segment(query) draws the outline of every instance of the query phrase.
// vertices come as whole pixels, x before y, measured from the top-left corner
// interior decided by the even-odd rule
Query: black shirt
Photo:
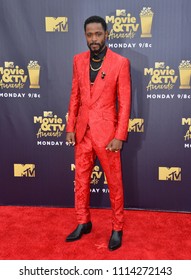
[[[90,80],[92,84],[93,84],[99,71],[99,69],[101,69],[102,64],[107,51],[107,47],[105,47],[100,53],[96,54],[92,52],[90,54]]]

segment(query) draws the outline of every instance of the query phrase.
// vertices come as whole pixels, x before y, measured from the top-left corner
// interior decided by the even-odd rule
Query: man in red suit
[[[130,94],[131,90],[130,73],[130,65],[129,60],[110,50],[105,44],[108,36],[107,25],[103,18],[96,16],[92,16],[85,21],[84,27],[87,44],[90,50],[74,56],[72,89],[69,107],[68,121],[66,131],[66,145],[75,145],[75,207],[77,218],[78,226],[66,239],[67,243],[73,241],[80,239],[83,235],[91,232],[92,226],[89,209],[90,191],[90,179],[96,156],[98,157],[106,176],[108,184],[112,213],[112,231],[108,246],[110,250],[115,250],[121,246],[124,220],[123,207],[124,202],[120,152],[123,142],[127,138],[128,123],[130,112]]]

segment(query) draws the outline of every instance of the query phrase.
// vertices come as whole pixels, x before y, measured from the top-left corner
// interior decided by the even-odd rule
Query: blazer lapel
[[[99,97],[102,93],[105,85],[105,82],[109,73],[109,70],[111,66],[111,59],[112,53],[108,47],[108,49],[105,58],[103,62],[102,67],[99,71],[97,75],[96,79],[93,86],[92,91],[91,97],[90,104],[93,104]],[[105,74],[104,76],[102,75]]]
[[[87,101],[88,104],[90,101],[90,68],[89,70],[90,66],[90,53],[88,50],[86,57],[85,55],[85,59],[83,56],[83,60],[81,62],[81,73],[83,81],[83,91],[87,92],[86,93]]]

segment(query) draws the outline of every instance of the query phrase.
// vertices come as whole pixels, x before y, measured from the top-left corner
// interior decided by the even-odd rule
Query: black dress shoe
[[[112,233],[110,238],[108,247],[110,251],[116,250],[117,249],[121,246],[122,240],[122,232],[123,234],[122,230],[120,231],[118,231],[112,230]]]
[[[80,239],[83,234],[87,234],[91,232],[92,226],[91,220],[90,222],[83,224],[79,224],[75,230],[69,235],[68,236],[66,239],[66,242],[70,242]]]

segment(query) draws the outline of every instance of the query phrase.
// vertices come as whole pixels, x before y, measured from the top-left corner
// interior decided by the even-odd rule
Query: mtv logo
[[[17,177],[35,177],[35,164],[14,164],[14,176]]]
[[[5,68],[14,68],[14,62],[4,62]]]
[[[129,122],[128,131],[130,132],[134,131],[132,132],[144,132],[144,119],[136,118],[134,119],[130,119]]]
[[[46,32],[68,32],[68,18],[66,17],[56,17],[58,18],[52,17],[45,17],[45,24]]]
[[[53,117],[53,112],[51,111],[44,111],[43,114],[44,117]]]
[[[116,12],[116,16],[126,16],[126,10],[124,9],[121,10],[117,9]]]
[[[165,68],[165,62],[155,62],[155,68]]]
[[[167,180],[174,181],[181,181],[181,168],[177,167],[159,167],[159,175],[158,179],[160,180],[169,181]]]

